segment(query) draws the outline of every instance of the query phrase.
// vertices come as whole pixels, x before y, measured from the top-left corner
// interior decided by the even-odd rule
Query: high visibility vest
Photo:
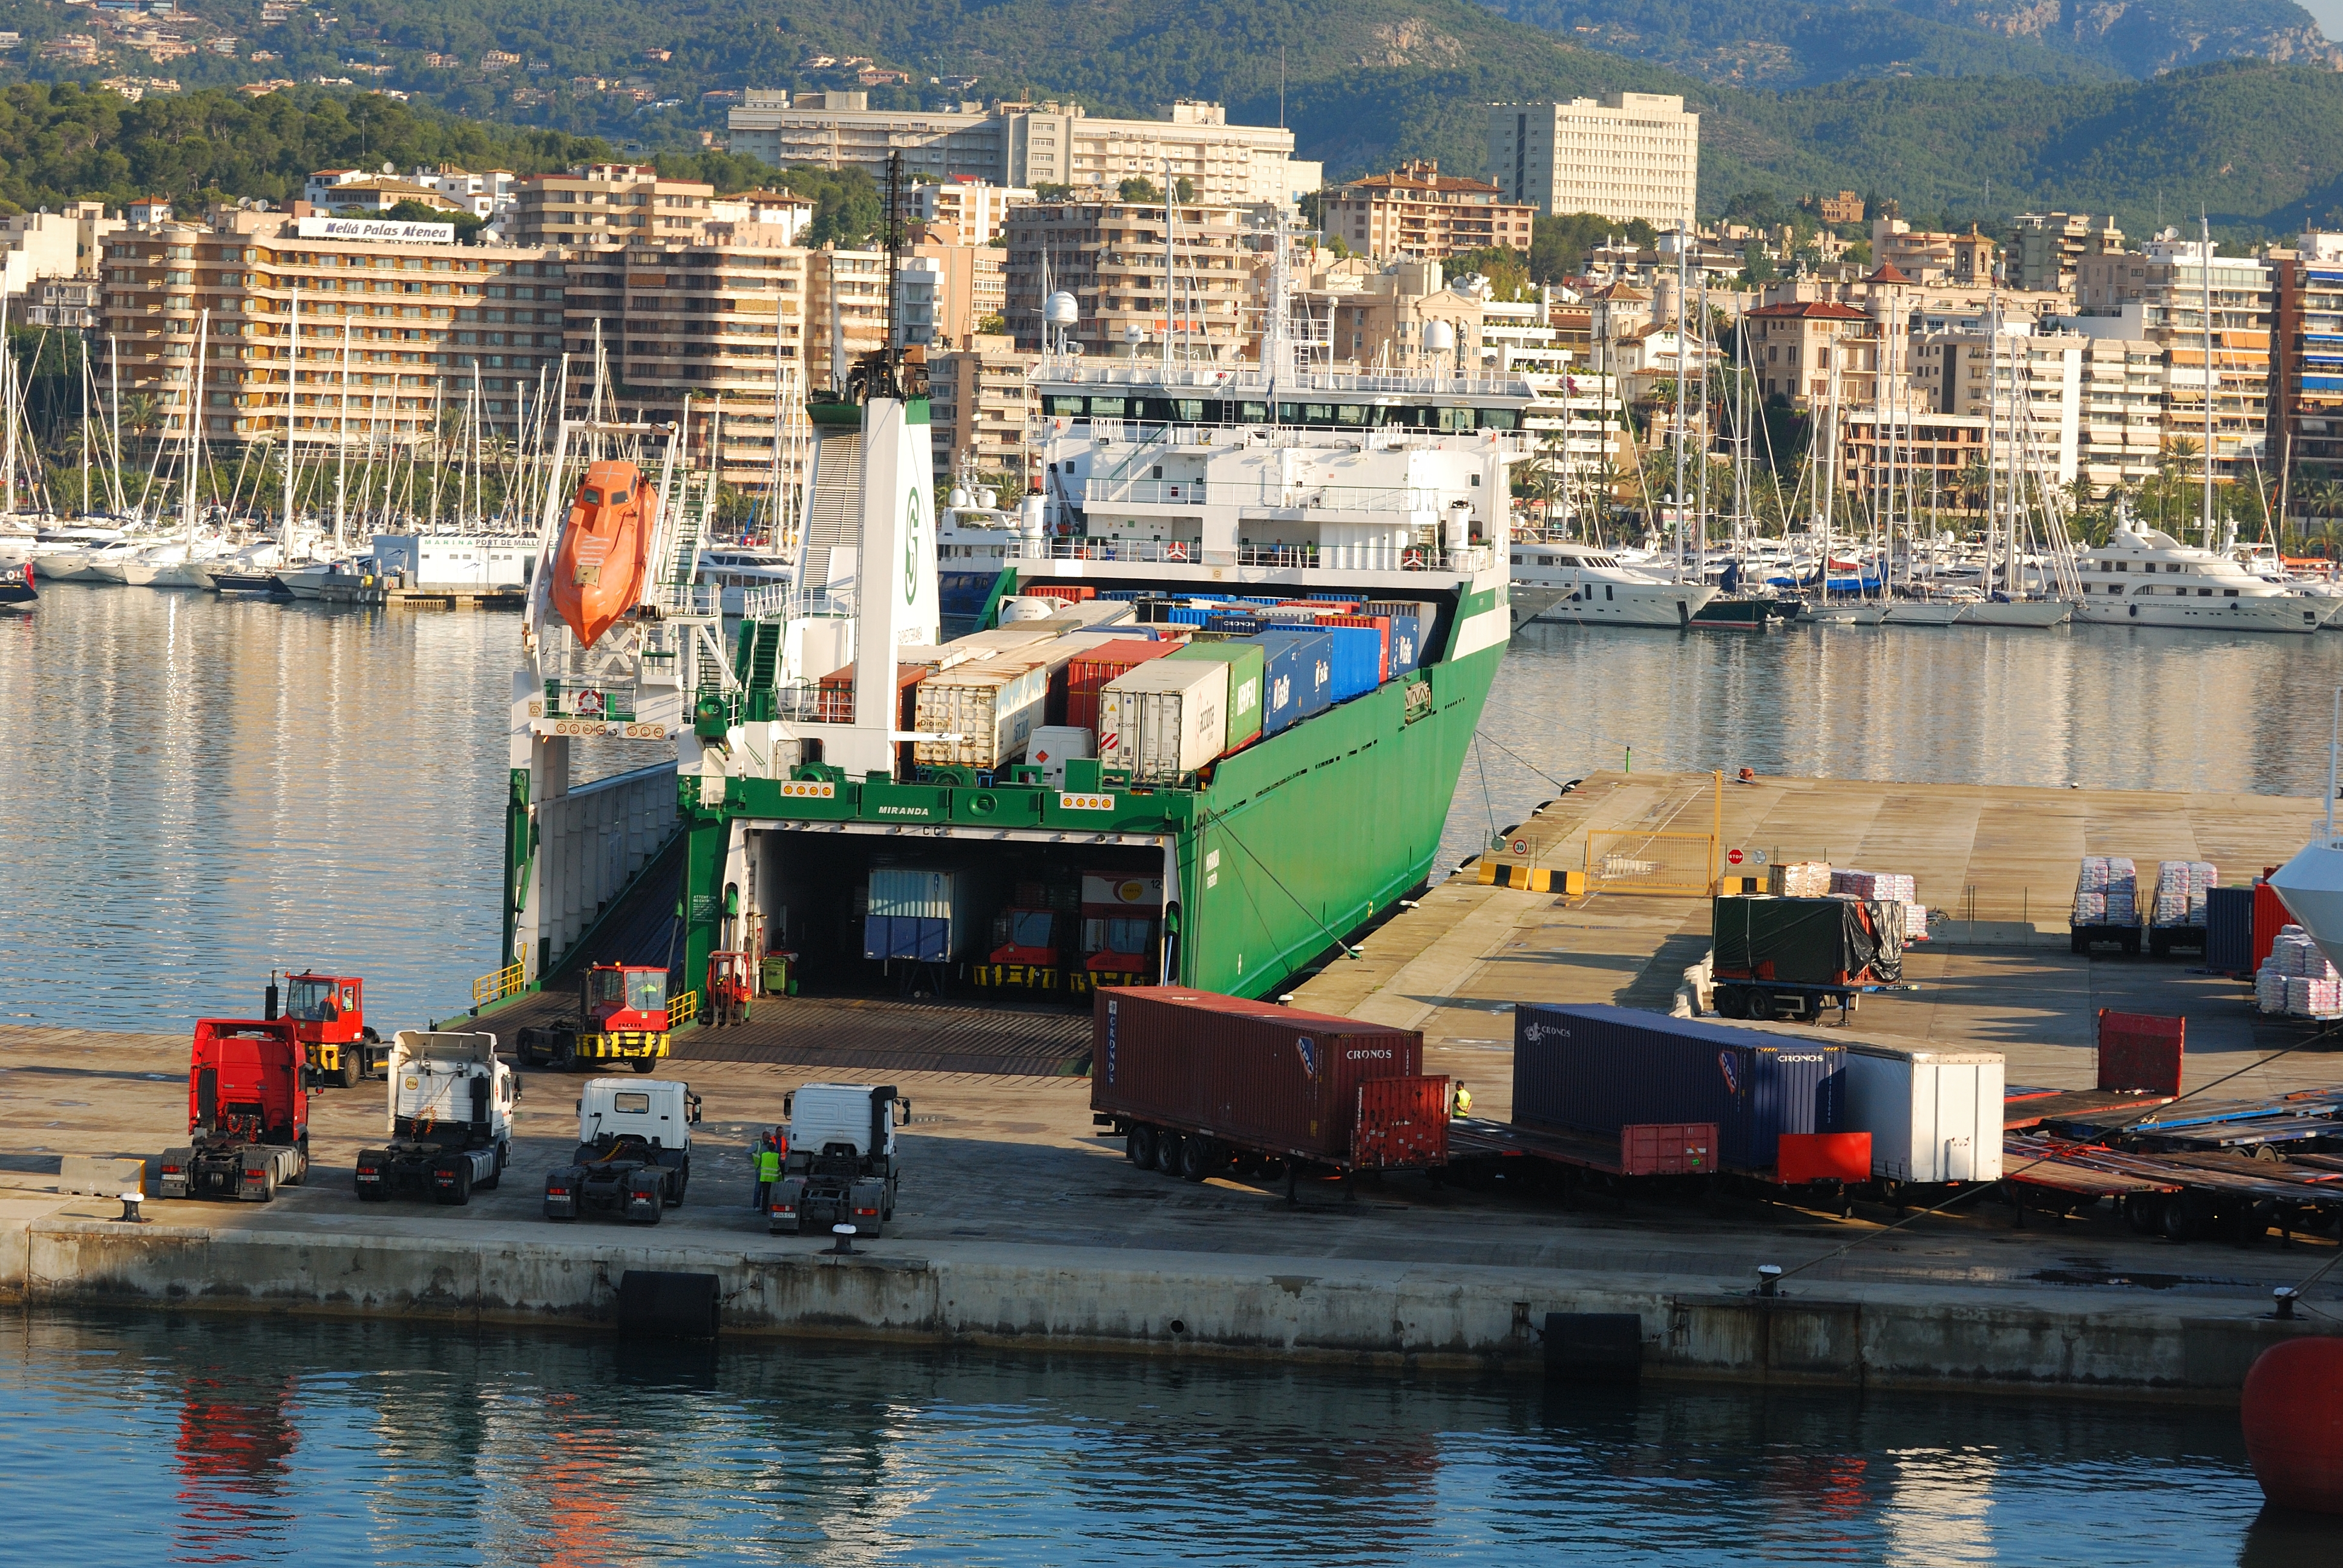
[[[758,1156],[758,1175],[760,1181],[770,1183],[778,1181],[780,1173],[781,1161],[779,1152],[769,1148],[760,1151]]]

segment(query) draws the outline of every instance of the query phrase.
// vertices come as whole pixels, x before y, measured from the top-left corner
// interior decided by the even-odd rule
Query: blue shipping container
[[[1286,631],[1272,628],[1247,640],[1262,646],[1265,658],[1262,735],[1274,734],[1299,720],[1325,709],[1332,702],[1332,643],[1322,632]]]
[[[1205,629],[1229,632],[1239,637],[1250,637],[1261,631],[1263,623],[1253,615],[1232,611],[1218,611],[1209,615],[1204,623]]]
[[[1376,628],[1322,626],[1317,629],[1331,638],[1332,650],[1332,701],[1338,703],[1374,690],[1381,684],[1383,652],[1383,633]]]
[[[1845,1093],[1843,1046],[1616,1007],[1526,1004],[1516,1007],[1513,1118],[1524,1126],[1611,1135],[1628,1125],[1713,1121],[1719,1129],[1719,1168],[1747,1172],[1769,1171],[1776,1163],[1779,1135],[1843,1131]]]
[[[867,960],[903,959],[942,963],[948,957],[950,922],[946,919],[913,916],[869,915],[865,916],[865,956]]]
[[[1394,678],[1417,669],[1421,658],[1421,642],[1418,621],[1413,616],[1392,616],[1390,619],[1390,646],[1392,675]]]
[[[1201,628],[1204,627],[1209,612],[1200,608],[1172,607],[1164,611],[1158,618],[1164,623]]]

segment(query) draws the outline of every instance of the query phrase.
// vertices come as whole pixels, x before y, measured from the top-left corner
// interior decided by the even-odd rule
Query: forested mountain
[[[1783,90],[1735,86],[1606,51],[1463,0],[909,0],[871,7],[790,0],[348,0],[330,12],[245,0],[193,0],[176,20],[34,0],[0,0],[0,25],[25,32],[15,70],[60,77],[170,72],[190,89],[207,80],[340,75],[415,93],[412,109],[308,87],[249,103],[192,94],[106,108],[24,85],[0,95],[0,196],[25,205],[139,185],[281,196],[300,169],[327,162],[440,159],[546,167],[598,134],[620,149],[692,149],[743,85],[835,88],[900,72],[910,83],[870,85],[873,104],[923,105],[1025,94],[1076,98],[1098,112],[1143,114],[1178,96],[1221,100],[1235,120],[1292,125],[1302,152],[1340,177],[1417,155],[1478,173],[1489,103],[1637,90],[1680,93],[1703,114],[1703,210],[1755,191],[1784,198],[1844,187],[1899,199],[1909,215],[1997,223],[2031,206],[2113,212],[2133,234],[2206,207],[2233,237],[2343,213],[2343,75],[2318,65],[2237,61],[2129,80],[2129,56],[2098,58],[2042,19],[2068,17],[2075,0],[1871,0],[1868,9],[2014,50],[1994,75],[1887,75]],[[2094,0],[2099,14],[2150,13],[2211,40],[2223,25],[2278,36],[2299,10],[2287,0]],[[1650,23],[1749,13],[1752,0],[1508,0],[1547,6],[1560,26],[1573,5],[1619,5]],[[1768,14],[1791,20],[1850,9],[1838,0],[1773,0]],[[166,63],[140,55],[136,38],[167,24],[176,41]],[[92,65],[65,65],[60,42],[75,37],[106,55]],[[535,127],[534,133],[455,123],[426,106]],[[2072,63],[2069,80],[2043,80],[2052,60]],[[2108,27],[2091,47],[2116,52],[2120,29]]]
[[[1604,50],[1658,63],[1717,84],[1785,88],[1865,78],[1923,75],[2024,76],[2056,82],[2125,76],[2146,78],[2158,72],[2244,57],[2335,66],[2343,55],[2295,0],[1487,0],[1501,14]]]

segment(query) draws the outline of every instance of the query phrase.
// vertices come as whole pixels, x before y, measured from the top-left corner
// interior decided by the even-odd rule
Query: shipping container
[[[1165,656],[1178,644],[1136,638],[1125,638],[1082,650],[1070,662],[1067,672],[1064,724],[1095,731],[1098,721],[1098,693],[1107,681],[1147,660]]]
[[[1135,987],[1101,989],[1093,1001],[1092,1111],[1119,1120],[1213,1139],[1237,1149],[1345,1167],[1393,1148],[1411,1151],[1390,1163],[1444,1163],[1446,1081],[1422,1075],[1422,1036],[1413,1031],[1180,988]],[[1369,1091],[1367,1086],[1394,1080],[1408,1084]],[[1370,1101],[1367,1126],[1361,1127],[1362,1098]],[[1393,1117],[1407,1124],[1395,1137]]]
[[[922,766],[960,766],[996,771],[1023,755],[1032,732],[1043,720],[1052,666],[1045,659],[1012,655],[930,673],[918,687],[913,730],[923,735],[957,735],[959,739],[921,739],[913,744],[915,760]]]
[[[1264,651],[1259,644],[1246,639],[1195,645],[1175,650],[1169,658],[1187,660],[1209,659],[1222,663],[1229,668],[1227,716],[1225,725],[1224,753],[1234,752],[1261,737],[1262,730]]]
[[[2288,925],[2293,923],[2292,916],[2265,876],[2255,880],[2252,890],[2252,962],[2248,972],[2258,973],[2269,958],[2278,935]]]
[[[1391,658],[1391,628],[1389,617],[1351,615],[1321,615],[1317,623],[1322,627],[1350,627],[1370,628],[1377,634],[1375,669],[1377,683],[1392,678],[1393,673]]]
[[[854,722],[854,666],[850,666],[820,678],[816,689],[815,718],[819,722],[846,724]],[[917,663],[898,663],[897,671],[899,727],[907,730],[913,728],[917,686],[930,671],[930,667]]]
[[[980,662],[1051,639],[1063,629],[1046,619],[1023,621],[968,634],[940,645],[940,667],[949,668],[966,663]]]
[[[936,962],[965,957],[967,949],[982,938],[990,910],[983,878],[967,868],[873,866],[867,874],[865,956],[869,958],[916,958]],[[892,922],[891,931],[870,925],[880,920]],[[871,951],[873,946],[883,946],[891,950]]]
[[[1027,762],[1041,770],[1042,781],[1051,788],[1062,790],[1065,787],[1065,766],[1068,759],[1091,759],[1096,756],[1095,738],[1090,728],[1065,726],[1041,726],[1034,730],[1029,742]]]
[[[1331,704],[1332,640],[1316,632],[1280,632],[1272,628],[1252,640],[1263,648],[1262,734],[1274,735],[1293,723],[1323,710]]]
[[[1523,1004],[1514,1010],[1513,1121],[1525,1127],[1614,1136],[1627,1125],[1714,1122],[1718,1131],[1717,1164],[1725,1171],[1763,1174],[1775,1169],[1782,1135],[1845,1131],[1844,1047],[1617,1007]]]
[[[1418,620],[1413,616],[1395,616],[1389,618],[1391,677],[1396,678],[1414,671],[1422,660],[1422,645]]]
[[[1216,611],[1207,616],[1203,629],[1227,633],[1241,637],[1249,637],[1261,630],[1264,623],[1257,615],[1237,611]]]
[[[1865,1041],[1846,1045],[1845,1130],[1869,1133],[1873,1175],[1885,1180],[1925,1185],[1995,1181],[2001,1179],[2006,1062],[2000,1051],[1898,1047]]]
[[[1718,897],[1713,906],[1713,972],[1716,978],[1801,986],[1838,987],[1898,983],[1902,978],[1902,905],[1835,898],[1778,898],[1766,895]]]
[[[1383,632],[1375,628],[1321,624],[1314,628],[1329,638],[1331,653],[1330,700],[1338,704],[1375,690],[1380,683]]]
[[[1062,605],[1051,615],[1039,624],[1056,634],[1072,630],[1128,623],[1133,620],[1131,606],[1114,601],[1088,600],[1077,603]]]
[[[2217,887],[2207,891],[2205,966],[2212,972],[2240,977],[2253,974],[2255,889],[2248,887]]]
[[[864,916],[864,959],[873,960],[899,960],[941,963],[949,960],[950,925],[947,920],[918,916],[872,915]]]
[[[1026,586],[1025,593],[1030,596],[1054,599],[1066,603],[1076,603],[1091,600],[1101,597],[1094,586],[1062,584],[1034,584]]]
[[[1100,690],[1097,731],[1099,759],[1104,769],[1126,770],[1132,782],[1171,784],[1195,774],[1222,754],[1225,745],[1229,666],[1217,660],[1176,660],[1166,658],[1142,663],[1110,679]]]
[[[1423,649],[1431,645],[1437,627],[1438,602],[1430,600],[1369,600],[1361,607],[1362,613],[1396,618],[1405,616],[1416,620],[1419,645],[1418,657],[1420,663]]]

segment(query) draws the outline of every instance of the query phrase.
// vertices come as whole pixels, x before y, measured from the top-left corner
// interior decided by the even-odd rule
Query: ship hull
[[[2314,633],[2328,614],[2328,606],[2307,598],[2283,596],[2230,598],[2183,598],[2176,596],[2168,599],[2137,598],[2126,601],[2085,599],[2077,608],[2077,618],[2095,624],[2190,629]]]

